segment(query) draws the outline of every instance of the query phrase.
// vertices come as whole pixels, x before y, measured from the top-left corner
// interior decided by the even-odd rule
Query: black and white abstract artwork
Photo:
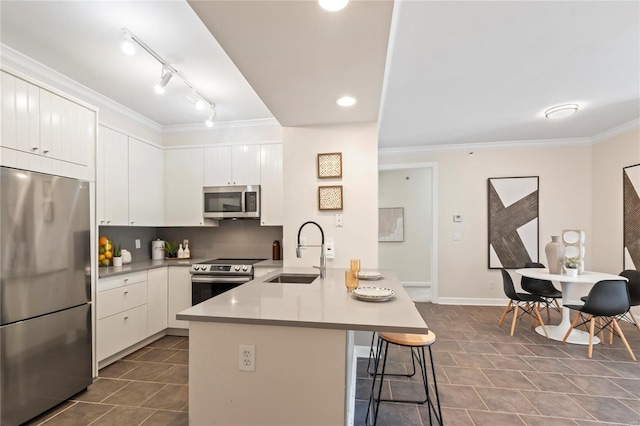
[[[535,176],[522,177],[488,178],[488,184],[488,263],[490,269],[507,268],[523,268],[528,262],[538,262],[539,244],[538,200],[539,190],[539,178]]]
[[[623,240],[624,248],[623,269],[637,269],[640,265],[640,164],[623,168],[623,194],[624,228],[623,232],[624,236]]]

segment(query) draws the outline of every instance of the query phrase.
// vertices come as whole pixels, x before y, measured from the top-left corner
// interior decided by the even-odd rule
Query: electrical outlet
[[[141,248],[141,244],[140,239],[136,239],[135,242],[135,247],[136,249],[140,249]]]
[[[255,345],[239,345],[239,362],[238,369],[244,371],[255,371]]]
[[[489,289],[493,289],[495,288],[495,284],[494,281],[490,281],[489,284]]]
[[[328,238],[325,244],[325,255],[327,259],[333,259],[335,256],[334,249],[335,249],[333,240],[332,238]]]
[[[335,215],[335,226],[338,227],[343,227],[343,215],[339,213]]]

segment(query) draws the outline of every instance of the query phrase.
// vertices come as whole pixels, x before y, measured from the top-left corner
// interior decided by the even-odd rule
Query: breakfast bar
[[[382,269],[383,278],[373,281],[360,280],[360,287],[380,287],[395,291],[394,297],[384,302],[363,301],[348,293],[344,283],[345,269],[327,269],[326,279],[317,278],[308,284],[268,282],[283,274],[319,274],[314,268],[283,268],[180,312],[176,318],[190,321],[189,366],[189,407],[190,425],[215,424],[253,424],[270,425],[293,424],[349,424],[352,418],[353,390],[349,384],[353,373],[353,332],[357,330],[423,334],[428,332],[428,327],[392,271]]]

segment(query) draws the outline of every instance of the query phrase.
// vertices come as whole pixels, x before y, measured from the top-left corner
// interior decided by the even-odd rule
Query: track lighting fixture
[[[205,123],[208,127],[212,127],[217,111],[215,103],[205,96],[190,82],[187,79],[182,72],[173,67],[145,43],[126,28],[121,29],[124,39],[122,46],[122,51],[131,56],[135,51],[135,47],[133,43],[135,43],[148,53],[162,65],[162,75],[160,81],[153,87],[158,94],[163,94],[167,85],[173,76],[177,76],[192,92],[191,96],[187,95],[187,99],[199,110],[204,110],[208,105],[211,110],[210,114]]]
[[[131,33],[126,29],[122,29],[124,40],[121,45],[121,49],[125,54],[130,56],[134,54],[135,52],[135,47],[133,43],[133,41]]]
[[[159,94],[164,94],[166,86],[173,76],[173,72],[169,69],[167,67],[163,67],[162,74],[163,72],[161,79],[159,83],[155,85],[154,90]]]
[[[212,105],[211,106],[211,111],[209,116],[205,123],[207,127],[213,127],[214,123],[214,120],[217,113],[217,109],[215,105],[216,104]]]

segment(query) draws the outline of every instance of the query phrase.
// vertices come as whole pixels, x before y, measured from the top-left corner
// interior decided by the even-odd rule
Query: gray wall
[[[179,243],[188,238],[192,258],[210,259],[227,257],[228,258],[257,258],[272,259],[272,244],[274,240],[282,240],[282,227],[262,227],[257,220],[220,221],[219,227],[169,227],[165,228],[118,226],[99,226],[99,235],[104,236],[113,241],[114,245],[121,244],[122,248],[132,252],[132,262],[151,259],[151,240],[160,239]],[[141,245],[140,250],[135,248],[135,239],[140,239]]]

